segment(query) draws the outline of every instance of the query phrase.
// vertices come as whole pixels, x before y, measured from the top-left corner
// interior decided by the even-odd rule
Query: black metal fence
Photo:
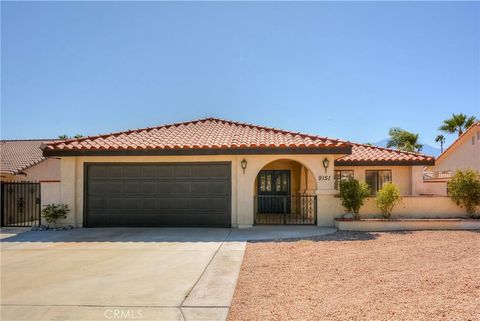
[[[41,198],[41,194],[40,183],[36,182],[1,182],[1,227],[27,227],[40,224],[40,218],[41,206],[40,202]]]
[[[254,222],[259,225],[263,224],[276,225],[280,224],[293,225],[315,225],[317,222],[317,195],[291,195],[287,196],[275,195],[259,195],[254,197],[254,203],[255,217]]]

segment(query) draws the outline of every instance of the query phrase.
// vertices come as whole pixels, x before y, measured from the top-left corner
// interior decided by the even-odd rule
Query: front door
[[[258,213],[290,213],[291,204],[290,195],[290,170],[263,170],[259,172],[257,179],[258,183],[257,191],[258,199]]]

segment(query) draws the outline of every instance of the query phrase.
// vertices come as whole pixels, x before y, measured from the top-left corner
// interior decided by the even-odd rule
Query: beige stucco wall
[[[339,230],[360,231],[394,231],[417,230],[480,230],[480,220],[474,220],[453,219],[447,220],[436,220],[428,219],[426,220],[412,220],[390,221],[369,220],[351,221],[336,221],[335,225]]]
[[[47,182],[49,181],[45,182],[41,182],[41,203],[42,209],[45,205],[52,204],[59,204],[61,201],[60,193],[61,189],[61,185],[59,180],[58,182],[53,181]]]
[[[36,181],[40,182],[45,181],[60,181],[60,159],[56,158],[49,158],[45,160],[24,170],[23,174],[11,175],[2,175],[2,180],[15,181]]]
[[[418,218],[440,218],[463,217],[467,216],[465,209],[458,206],[448,197],[444,196],[403,196],[401,201],[394,209],[392,213],[393,217]],[[332,221],[336,218],[341,218],[346,212],[344,208],[342,207],[340,198],[336,196],[331,196],[324,201],[329,204],[329,210],[323,213],[324,220],[328,222]],[[381,217],[381,212],[376,206],[374,197],[369,197],[359,211],[362,218],[372,218]]]
[[[454,171],[458,169],[471,169],[480,171],[480,126],[477,126],[465,134],[459,141],[455,142],[445,154],[440,157],[433,168],[433,171]]]
[[[423,181],[420,186],[421,186],[422,190],[422,194],[433,195],[447,196],[448,195],[447,190],[447,181]]]
[[[213,156],[147,156],[87,157],[65,157],[61,159],[61,202],[68,204],[72,210],[63,224],[72,224],[78,227],[83,226],[83,209],[84,163],[89,162],[232,162],[232,227],[244,227],[252,225],[254,218],[253,214],[254,210],[253,203],[255,188],[255,182],[258,172],[268,164],[279,159],[285,159],[297,161],[311,171],[311,176],[329,175],[331,179],[316,182],[316,193],[320,199],[322,195],[335,195],[333,176],[333,163],[337,155],[215,155]],[[320,200],[318,208],[319,214],[318,224],[332,226],[335,222],[324,220],[320,217],[324,204],[320,205]],[[325,171],[321,163],[325,158],[329,159],[331,166]],[[243,172],[240,165],[242,158],[247,160],[247,169]]]
[[[354,166],[335,166],[335,170],[354,170],[354,178],[361,182],[365,182],[365,171],[370,170],[392,170],[392,182],[396,184],[399,188],[402,195],[412,195],[412,166]],[[421,173],[417,174],[420,179],[422,178]]]

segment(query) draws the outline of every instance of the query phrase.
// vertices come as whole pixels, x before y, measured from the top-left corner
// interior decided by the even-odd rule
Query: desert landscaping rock
[[[313,240],[290,242],[270,242],[248,243],[239,279],[229,315],[229,321],[263,320],[376,320],[480,320],[480,233],[476,231],[421,231],[415,232],[370,233],[358,232],[340,232]]]

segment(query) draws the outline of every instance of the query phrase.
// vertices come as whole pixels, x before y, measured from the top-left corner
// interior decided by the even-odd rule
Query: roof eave
[[[281,154],[335,154],[350,155],[352,152],[352,146],[346,146],[344,147],[336,147],[292,148],[277,148],[271,147],[265,148],[219,148],[197,149],[142,149],[120,150],[67,150],[43,149],[43,156],[47,157],[54,156],[140,156],[178,156],[201,155],[250,155]]]
[[[408,160],[410,161],[401,160],[369,161],[335,161],[334,165],[337,166],[430,166],[435,165],[435,159],[429,160]]]

